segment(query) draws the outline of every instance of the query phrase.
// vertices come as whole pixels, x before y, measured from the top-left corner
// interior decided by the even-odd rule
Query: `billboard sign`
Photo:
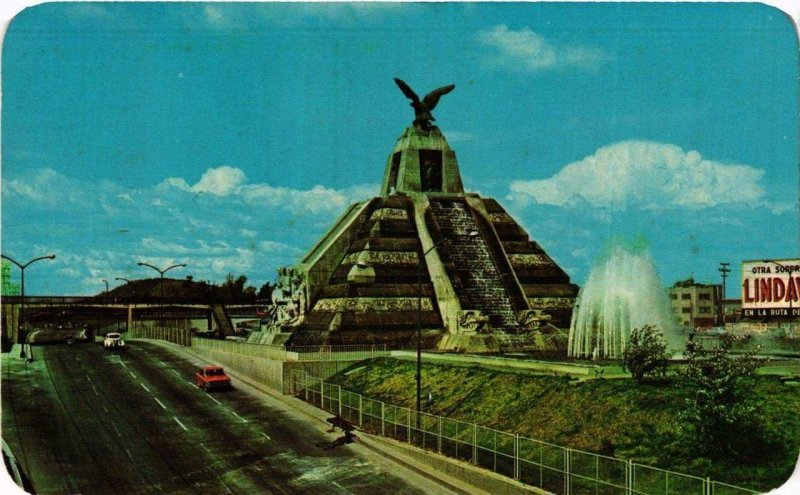
[[[742,262],[742,316],[749,317],[795,317],[800,316],[800,259],[783,259],[779,260],[759,260]]]

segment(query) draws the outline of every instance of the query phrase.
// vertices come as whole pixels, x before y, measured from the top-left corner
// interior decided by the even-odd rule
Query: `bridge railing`
[[[203,338],[195,338],[192,344],[195,347],[245,356],[258,357],[275,360],[283,361],[287,361],[287,351],[283,346],[279,346],[267,344],[262,344]]]
[[[390,355],[385,345],[356,345],[334,346],[307,346],[286,348],[279,345],[264,344],[212,339],[194,338],[192,345],[197,347],[239,355],[264,358],[275,360],[297,362],[326,361],[356,361]]]
[[[296,362],[331,361],[358,361],[377,357],[388,356],[389,352],[385,345],[306,346],[287,348],[277,345],[194,337],[191,331],[172,327],[148,327],[136,325],[128,333],[128,339],[152,339],[163,340],[186,346],[190,346],[238,355],[263,358],[272,360]]]
[[[649,466],[628,460],[587,452],[469,423],[393,405],[342,389],[339,385],[314,377],[302,370],[292,370],[289,376],[288,392],[319,408],[346,420],[363,431],[392,438],[443,455],[461,460],[557,495],[574,495],[591,493],[598,495],[756,495],[761,492],[730,485],[704,478]]]
[[[126,338],[130,340],[135,339],[149,339],[162,340],[178,344],[184,346],[192,346],[193,336],[191,330],[174,327],[150,327],[135,325],[128,330]]]

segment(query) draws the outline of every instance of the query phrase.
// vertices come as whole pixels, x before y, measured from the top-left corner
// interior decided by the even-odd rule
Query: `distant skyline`
[[[52,252],[57,258],[26,270],[27,294],[96,294],[105,289],[102,279],[157,277],[136,262],[190,265],[168,276],[222,282],[228,273],[247,275],[254,287],[275,279],[276,268],[296,263],[350,203],[377,196],[387,155],[414,113],[391,79],[400,76],[421,93],[451,82],[457,87],[434,111],[438,124],[457,153],[466,189],[497,199],[580,285],[611,236],[646,239],[664,286],[692,276],[702,283],[719,283],[718,262],[731,262],[728,297],[739,297],[739,263],[745,259],[790,258],[799,256],[797,42],[793,24],[781,11],[759,4],[302,4],[60,3],[35,6],[17,15],[7,31],[3,49],[2,252],[20,261]]]

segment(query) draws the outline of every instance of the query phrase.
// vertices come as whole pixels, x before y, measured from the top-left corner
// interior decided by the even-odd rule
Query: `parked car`
[[[231,386],[231,380],[225,373],[223,368],[219,366],[205,366],[198,370],[195,375],[195,384],[200,388],[206,390],[230,388]]]
[[[114,350],[123,349],[125,345],[120,333],[113,332],[106,334],[103,343],[104,348],[110,350]]]

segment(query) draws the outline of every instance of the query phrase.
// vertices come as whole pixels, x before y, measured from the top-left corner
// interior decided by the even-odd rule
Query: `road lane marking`
[[[120,357],[119,364],[121,365],[126,368],[127,368],[127,366],[124,361],[120,360],[122,359]]]
[[[149,388],[145,385],[143,384],[145,383],[140,382],[141,387],[148,392],[151,392]]]
[[[85,375],[88,381],[90,382],[92,381],[91,377],[87,374],[85,372]]]
[[[201,442],[200,444],[203,449],[210,453],[211,453],[211,450]]]
[[[159,363],[162,367],[166,367],[167,365],[162,361],[160,360],[158,361]]]
[[[180,377],[182,377],[178,371],[174,369],[170,369],[170,371]]]
[[[134,460],[132,456],[126,447],[124,450],[126,454],[132,462]]]
[[[248,421],[244,418],[238,415],[236,412],[232,411],[230,412],[245,423],[248,423]]]
[[[112,427],[115,431],[118,437],[120,437],[122,436],[121,433],[115,424],[112,421]]]
[[[208,394],[205,395],[215,402],[220,405],[222,404],[216,399],[212,396]]]
[[[271,440],[271,438],[267,435],[265,433],[261,432],[261,435],[268,440]]]
[[[186,431],[188,431],[188,428],[175,416],[173,416],[173,419]]]
[[[103,404],[102,408],[106,414],[109,414],[109,411]]]
[[[167,407],[156,397],[154,397],[154,399],[163,409],[167,410]]]
[[[97,390],[93,384],[91,387],[93,391],[95,394],[95,395],[99,396],[99,394]]]
[[[136,378],[136,376],[133,372],[129,371],[129,374],[134,378]]]

